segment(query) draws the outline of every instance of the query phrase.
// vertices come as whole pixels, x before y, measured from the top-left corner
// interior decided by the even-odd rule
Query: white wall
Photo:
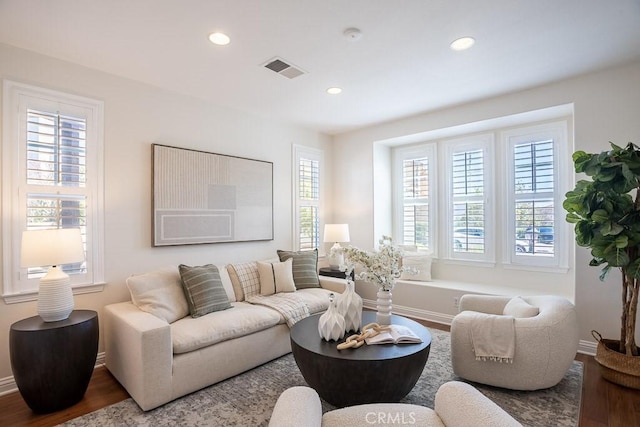
[[[524,91],[391,122],[340,135],[334,138],[333,169],[348,172],[341,175],[341,193],[334,195],[335,221],[350,223],[352,244],[364,247],[372,247],[372,243],[378,236],[374,217],[380,217],[376,211],[381,208],[381,203],[375,199],[371,183],[378,170],[373,168],[377,142],[536,110],[567,104],[574,105],[574,149],[597,152],[608,149],[608,141],[624,144],[630,141],[640,144],[640,63],[635,63]],[[616,338],[619,333],[621,290],[618,276],[612,274],[605,284],[598,281],[599,269],[588,266],[589,252],[582,248],[575,248],[575,269],[570,272],[570,281],[576,283],[575,300],[579,315],[581,340],[593,341],[590,331],[595,328],[607,337]],[[409,307],[429,312],[455,314],[454,304],[442,303],[452,294],[448,290],[432,288],[405,298],[402,287],[394,292],[394,301],[408,301]],[[457,273],[472,282],[478,271],[460,268]],[[540,281],[553,283],[553,274]]]
[[[130,298],[124,282],[127,276],[167,265],[228,262],[272,258],[278,249],[290,249],[292,245],[291,220],[292,207],[291,186],[291,163],[292,143],[322,149],[331,149],[330,137],[232,110],[142,84],[0,44],[0,77],[102,100],[105,105],[105,253],[106,286],[103,292],[75,296],[75,307],[100,311],[104,305]],[[274,241],[235,243],[151,248],[151,143],[159,143],[274,162]],[[36,314],[36,302],[7,305],[0,299],[0,390],[11,381],[8,335],[11,323]],[[331,179],[323,184],[330,189]],[[190,78],[186,69],[184,78]],[[324,206],[330,213],[330,204]]]

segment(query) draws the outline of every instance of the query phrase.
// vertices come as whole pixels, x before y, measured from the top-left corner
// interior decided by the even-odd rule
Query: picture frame
[[[153,195],[152,200],[153,246],[167,246],[269,240],[273,240],[273,163],[270,162],[152,143],[152,179]]]

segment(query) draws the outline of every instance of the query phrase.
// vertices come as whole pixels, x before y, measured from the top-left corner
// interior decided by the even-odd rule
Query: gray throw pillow
[[[284,262],[292,257],[293,263],[292,269],[293,273],[293,278],[296,288],[296,289],[315,288],[319,288],[320,286],[317,267],[318,255],[318,249],[307,251],[289,251],[277,250],[280,261]]]
[[[232,307],[223,286],[218,269],[215,265],[196,266],[192,267],[180,264],[179,267],[180,274],[185,295],[189,308],[190,315],[195,318],[213,312],[227,309]]]

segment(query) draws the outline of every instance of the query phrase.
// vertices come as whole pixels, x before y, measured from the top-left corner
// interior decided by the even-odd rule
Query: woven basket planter
[[[628,356],[617,351],[620,344],[619,340],[604,339],[596,330],[591,333],[598,342],[595,359],[599,364],[602,377],[609,381],[619,385],[635,389],[640,389],[640,356]]]

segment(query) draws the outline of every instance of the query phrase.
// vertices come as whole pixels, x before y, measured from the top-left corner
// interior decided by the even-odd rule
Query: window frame
[[[516,128],[500,131],[500,137],[504,150],[503,160],[505,167],[504,192],[503,196],[506,228],[503,234],[503,261],[505,268],[527,269],[533,267],[551,272],[566,272],[569,267],[569,237],[566,230],[565,217],[565,212],[562,206],[564,195],[568,191],[571,181],[568,176],[563,176],[561,165],[569,165],[568,120],[560,120],[528,126],[524,125]],[[534,140],[544,140],[553,139],[554,166],[553,170],[554,188],[553,192],[554,214],[554,253],[553,257],[529,256],[518,255],[515,249],[516,245],[515,226],[515,203],[518,198],[515,193],[515,172],[513,158],[515,145]],[[568,174],[573,168],[567,167]]]
[[[74,294],[101,291],[104,285],[104,164],[103,145],[104,102],[97,100],[7,80],[3,80],[3,87],[2,182],[3,296],[6,303],[13,303],[37,300],[39,278],[28,279],[27,269],[20,268],[21,231],[26,230],[26,202],[29,188],[38,188],[40,194],[60,195],[81,193],[87,197],[87,221],[86,230],[87,238],[86,253],[87,273],[70,276]],[[77,187],[68,188],[53,186],[46,188],[27,183],[26,174],[26,113],[28,109],[52,112],[80,117],[86,119],[86,179],[85,190],[79,191]]]
[[[323,242],[322,238],[323,216],[321,209],[322,205],[324,190],[323,186],[324,170],[324,151],[322,150],[300,145],[293,144],[293,159],[292,163],[293,181],[293,211],[292,246],[296,251],[303,250],[321,250]],[[312,201],[304,200],[300,198],[300,159],[307,159],[319,162],[318,173],[318,200]],[[300,240],[301,222],[300,217],[302,207],[311,206],[316,208],[318,217],[318,241],[317,248],[301,249],[300,244]]]
[[[426,158],[428,159],[428,170],[429,184],[428,188],[429,196],[427,201],[428,207],[428,218],[429,235],[428,250],[437,258],[438,250],[439,233],[437,225],[438,221],[438,210],[436,207],[438,203],[438,168],[437,143],[422,143],[424,144],[406,147],[395,147],[392,151],[392,167],[393,185],[392,189],[393,205],[392,221],[393,227],[393,234],[396,236],[401,236],[399,243],[403,245],[414,245],[404,242],[404,209],[405,205],[404,190],[403,162],[407,160]]]

